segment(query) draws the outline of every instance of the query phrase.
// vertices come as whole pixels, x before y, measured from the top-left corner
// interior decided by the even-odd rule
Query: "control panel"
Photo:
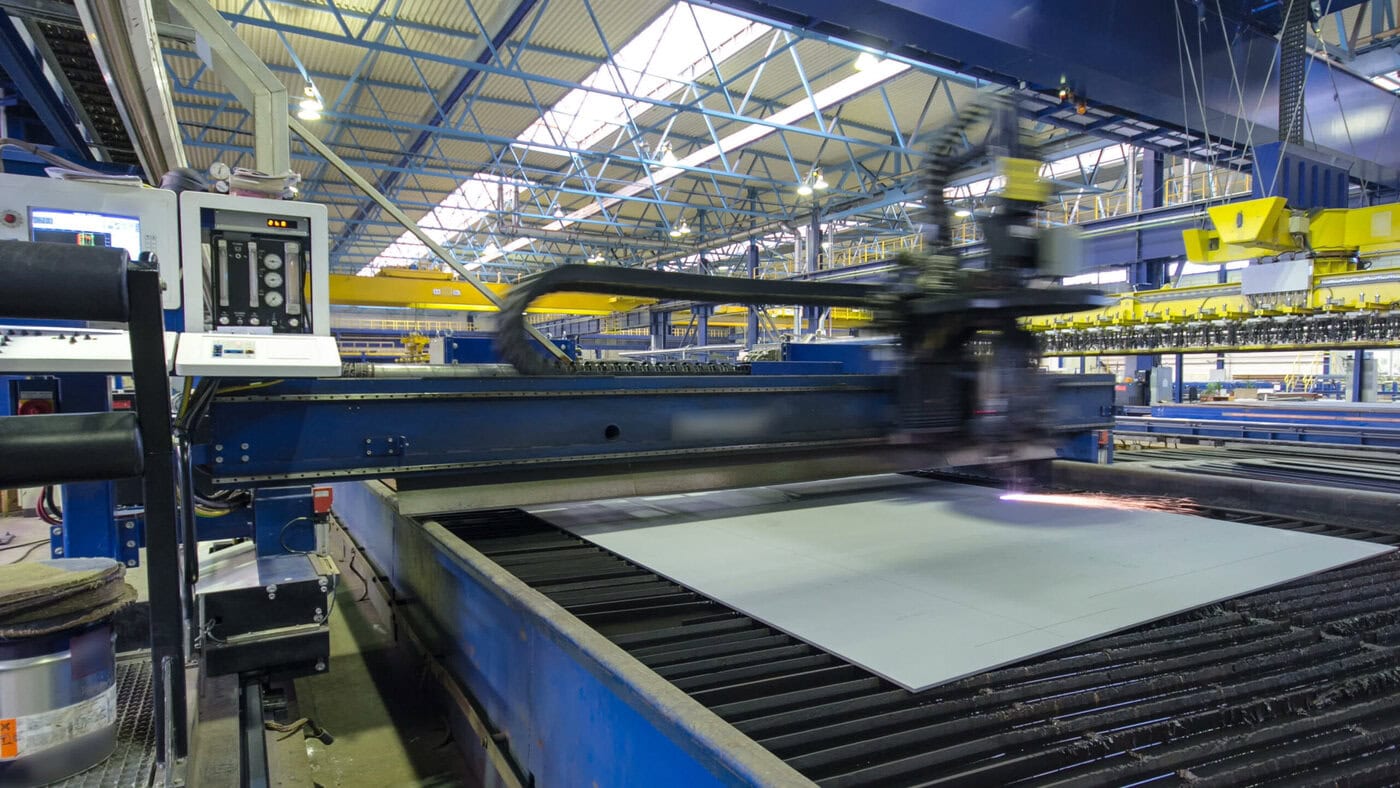
[[[163,287],[162,300],[165,310],[175,310],[181,307],[181,254],[176,193],[166,190],[0,173],[0,239],[123,248],[133,261],[145,253],[155,254]]]
[[[239,377],[335,377],[340,375],[342,367],[338,349],[334,338],[329,336],[282,334],[242,334],[226,332],[181,334],[175,361],[176,375]]]
[[[181,240],[185,270],[186,314],[186,331],[248,334],[329,335],[328,272],[325,206],[317,204],[203,193],[183,193],[180,198]],[[195,304],[203,306],[200,315],[190,308]]]
[[[126,331],[79,328],[38,328],[31,326],[0,326],[0,373],[54,374],[83,372],[90,373],[131,374],[130,336]],[[168,370],[175,354],[177,334],[166,331],[164,345]]]
[[[297,221],[280,220],[279,226],[291,225],[292,230],[249,231],[237,227],[246,216],[239,213],[227,218],[216,211],[216,227],[209,231],[205,246],[211,249],[213,268],[213,319],[216,329],[230,326],[254,329],[261,327],[274,333],[310,333],[310,323],[304,308],[304,292],[306,287],[308,237],[297,230]]]

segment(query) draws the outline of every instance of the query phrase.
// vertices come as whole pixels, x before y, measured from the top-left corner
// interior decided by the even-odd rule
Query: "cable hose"
[[[623,364],[604,362],[577,362],[545,358],[527,333],[525,311],[533,301],[549,293],[570,292],[663,299],[684,299],[705,303],[764,304],[831,307],[874,308],[883,303],[879,286],[861,284],[734,278],[623,268],[614,268],[582,265],[564,265],[529,279],[511,289],[503,301],[495,348],[503,359],[525,375],[593,373],[608,374],[746,373],[747,369],[736,365],[704,364]]]

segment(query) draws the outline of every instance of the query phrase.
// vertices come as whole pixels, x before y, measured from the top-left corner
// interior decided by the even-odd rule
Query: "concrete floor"
[[[49,539],[48,526],[36,516],[25,516],[21,514],[8,514],[0,518],[0,540],[8,536],[14,536],[0,547],[0,564],[15,563],[21,560],[32,561],[49,557],[49,548],[45,546]]]
[[[378,786],[468,786],[466,767],[448,731],[446,721],[427,699],[441,694],[403,646],[398,646],[368,601],[355,601],[365,592],[361,579],[347,572],[342,577],[331,616],[331,661],[328,673],[297,680],[295,688],[300,714],[312,719],[336,738],[329,747],[314,739],[305,740],[313,778],[318,786],[352,788]]]

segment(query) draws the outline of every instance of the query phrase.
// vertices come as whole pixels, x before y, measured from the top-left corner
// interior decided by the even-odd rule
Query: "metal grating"
[[[1400,767],[1400,601],[1400,556],[1378,558],[915,694],[709,600],[514,509],[437,518],[444,526],[601,633],[807,776],[822,785],[1161,784],[1201,781],[1236,784],[1391,784]],[[1201,510],[1203,516],[1393,544],[1400,536],[1219,510]]]
[[[120,660],[117,664],[117,744],[113,754],[100,764],[53,785],[65,788],[128,788],[152,784],[156,758],[155,725],[152,689],[152,667],[149,658]]]
[[[39,21],[38,26],[66,80],[73,90],[70,100],[75,100],[86,114],[101,147],[112,163],[139,166],[139,160],[84,30],[79,26]]]

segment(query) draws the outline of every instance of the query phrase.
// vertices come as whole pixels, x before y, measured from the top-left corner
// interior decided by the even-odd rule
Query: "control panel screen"
[[[212,312],[216,330],[262,331],[276,333],[311,333],[311,328],[304,293],[308,269],[307,259],[308,238],[297,235],[276,235],[217,229],[207,234],[212,266]]]
[[[31,230],[31,241],[89,246],[117,247],[126,250],[131,259],[136,259],[141,253],[140,221],[135,218],[93,213],[35,208],[31,210],[30,222]]]

